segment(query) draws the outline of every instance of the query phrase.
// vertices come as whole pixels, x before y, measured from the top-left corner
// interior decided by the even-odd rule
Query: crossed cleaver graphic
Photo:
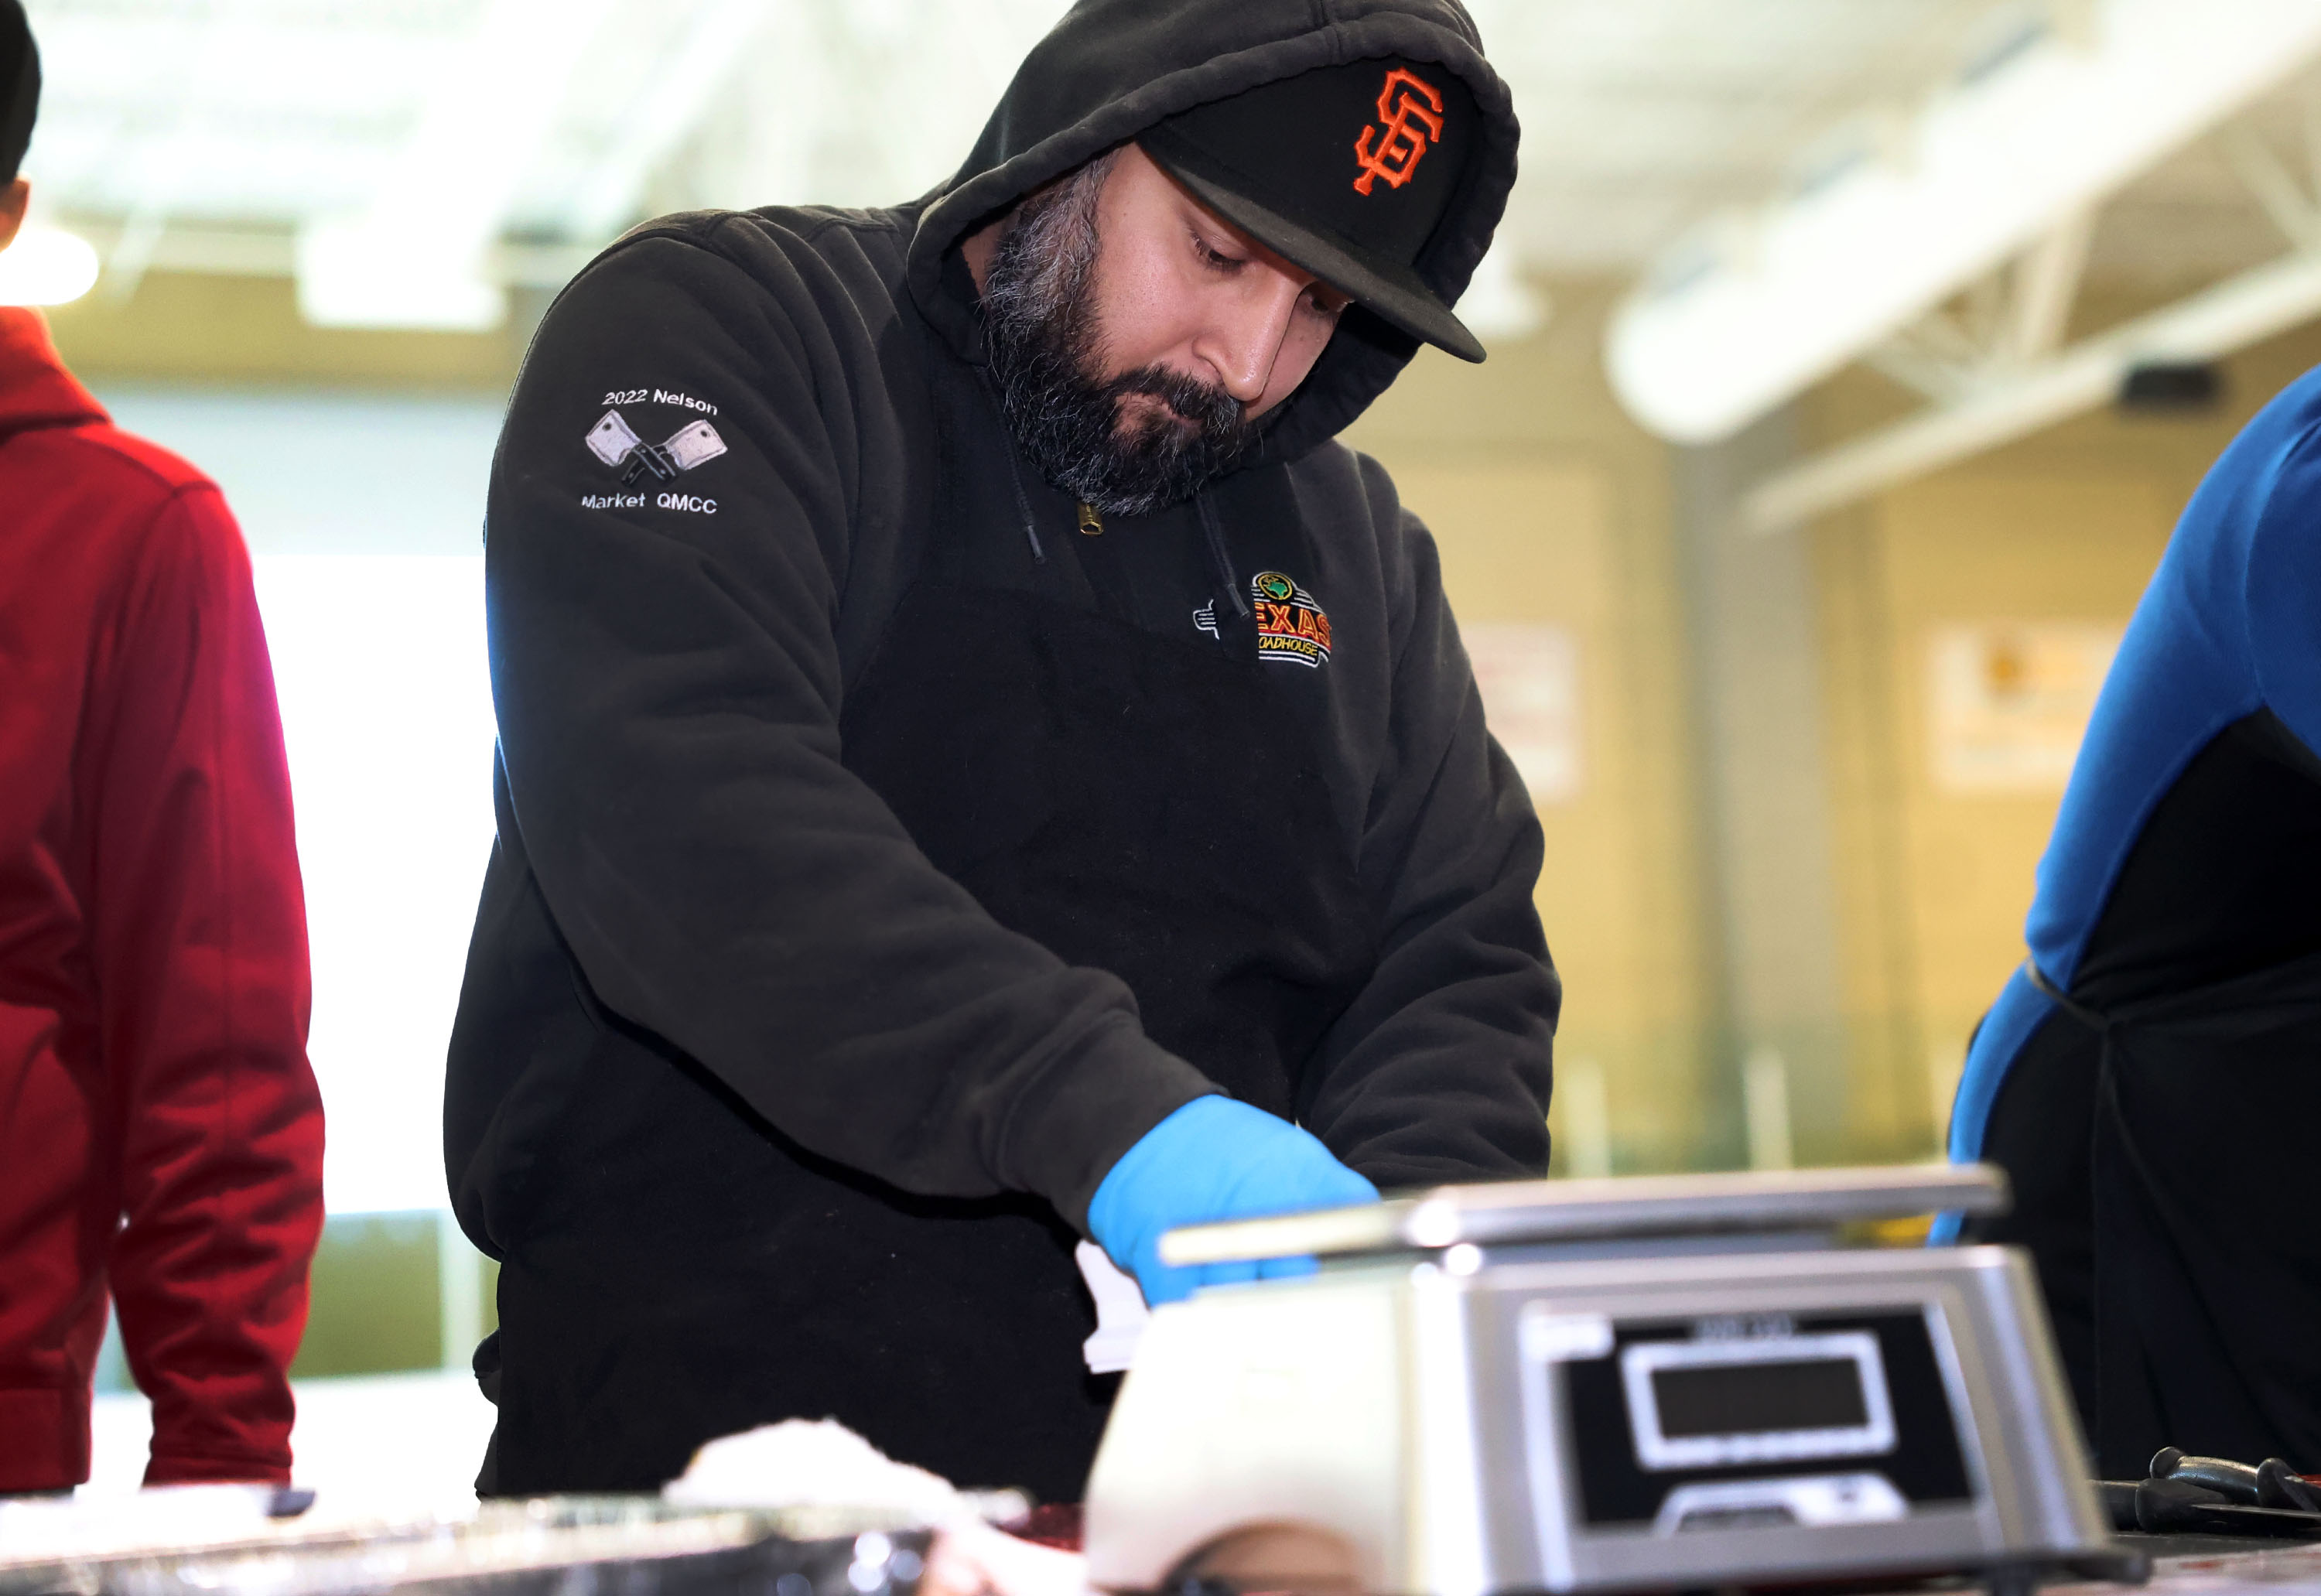
[[[705,420],[693,420],[659,445],[643,442],[617,410],[608,411],[586,436],[588,449],[608,467],[619,467],[625,460],[629,464],[621,479],[623,486],[632,485],[648,473],[661,483],[674,479],[678,474],[726,452],[726,446],[714,427]]]

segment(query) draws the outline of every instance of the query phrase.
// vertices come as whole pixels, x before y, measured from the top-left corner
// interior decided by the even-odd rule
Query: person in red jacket
[[[148,1483],[288,1480],[293,1407],[286,1373],[306,1319],[308,1268],[322,1221],[323,1115],[305,1052],[310,972],[287,774],[271,675],[243,541],[215,486],[181,460],[122,432],[60,363],[37,312],[0,307],[0,1493],[60,1491],[89,1477],[92,1376],[112,1298],[132,1373],[153,1403]],[[37,59],[18,0],[0,0],[0,246],[14,238],[28,193],[18,177],[39,88]]]

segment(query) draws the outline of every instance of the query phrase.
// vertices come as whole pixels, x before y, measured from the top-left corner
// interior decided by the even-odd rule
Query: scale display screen
[[[1618,1354],[1639,1463],[1653,1471],[1867,1455],[1890,1451],[1896,1444],[1895,1423],[1877,1336],[1865,1330],[1632,1343]]]
[[[1671,1439],[1725,1434],[1756,1434],[1788,1430],[1845,1428],[1867,1424],[1869,1417],[1860,1363],[1850,1358],[1786,1361],[1763,1365],[1716,1364],[1658,1368],[1651,1377],[1660,1433]]]
[[[1916,1514],[1922,1509],[1973,1500],[1954,1391],[1939,1351],[1937,1310],[1923,1305],[1635,1318],[1578,1315],[1560,1302],[1534,1304],[1522,1322],[1521,1352],[1528,1365],[1527,1420],[1541,1457],[1563,1456],[1581,1521],[1599,1528],[1652,1533],[1753,1510],[1763,1503],[1743,1487],[1779,1484],[1782,1507],[1799,1523]]]

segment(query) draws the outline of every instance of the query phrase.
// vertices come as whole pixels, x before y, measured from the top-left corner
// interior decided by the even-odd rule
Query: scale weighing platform
[[[1998,1170],[1948,1166],[1526,1182],[1449,1188],[1368,1207],[1177,1230],[1161,1245],[1172,1264],[1315,1254],[1317,1275],[1207,1290],[1154,1313],[1119,1396],[1088,1488],[1085,1535],[1092,1584],[1109,1591],[1176,1590],[1206,1578],[1240,1589],[1430,1596],[1749,1586],[1971,1572],[2010,1596],[2054,1567],[2124,1573],[2091,1485],[2077,1423],[2028,1260],[2015,1248],[1846,1245],[1849,1227],[1946,1209],[1994,1213],[2008,1200]]]

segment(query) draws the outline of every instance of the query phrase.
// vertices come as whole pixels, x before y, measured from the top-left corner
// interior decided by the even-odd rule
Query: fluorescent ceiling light
[[[505,318],[507,301],[504,290],[479,275],[478,251],[440,247],[433,235],[378,226],[366,218],[333,218],[307,224],[297,236],[296,251],[298,303],[305,320],[317,326],[485,333],[496,329]]]
[[[51,227],[30,223],[22,229],[14,243],[0,253],[0,304],[21,306],[54,306],[78,299],[93,287],[99,274],[99,257],[90,243],[73,233]]]

